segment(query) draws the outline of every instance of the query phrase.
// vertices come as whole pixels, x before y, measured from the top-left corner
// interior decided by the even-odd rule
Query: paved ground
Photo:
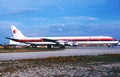
[[[76,56],[85,55],[93,55],[108,54],[116,53],[120,54],[120,47],[109,48],[105,47],[79,47],[77,48],[69,48],[62,50],[54,51],[50,51],[46,52],[48,51],[40,52],[21,52],[7,53],[0,53],[0,61],[7,60],[17,60],[22,59],[37,58],[44,58],[54,56],[73,56],[78,55]]]

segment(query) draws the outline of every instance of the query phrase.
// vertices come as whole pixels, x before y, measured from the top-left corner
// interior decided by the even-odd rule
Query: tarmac
[[[65,56],[75,56],[90,55],[95,55],[110,54],[120,54],[120,47],[118,46],[113,48],[101,47],[79,47],[75,48],[73,47],[67,48],[63,50],[58,50],[54,51],[50,50],[52,51],[34,52],[35,51],[31,52],[21,52],[7,53],[0,53],[0,61],[13,60],[29,59],[42,58],[52,57]]]

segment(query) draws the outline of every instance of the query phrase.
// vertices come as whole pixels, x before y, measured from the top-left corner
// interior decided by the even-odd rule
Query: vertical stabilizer
[[[21,39],[25,38],[25,37],[22,32],[18,29],[17,29],[15,25],[12,25],[11,27],[13,36],[15,36],[13,37],[17,39]]]

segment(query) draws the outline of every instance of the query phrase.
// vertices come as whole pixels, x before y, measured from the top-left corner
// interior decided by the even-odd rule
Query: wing
[[[45,38],[42,38],[42,40],[44,40],[46,42],[52,42],[57,43],[58,40],[49,39]]]

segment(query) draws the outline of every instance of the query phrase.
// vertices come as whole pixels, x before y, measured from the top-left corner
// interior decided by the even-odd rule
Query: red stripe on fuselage
[[[78,39],[74,38],[76,39],[59,39],[57,40],[69,41],[113,41],[115,39],[111,38],[88,38],[90,39],[86,38]]]
[[[76,38],[72,39],[55,39],[53,40],[57,40],[70,41],[116,41],[112,38],[88,38],[90,39],[86,38]],[[44,40],[40,39],[22,39],[18,40],[18,42],[46,42]]]
[[[21,39],[19,40],[17,41],[19,42],[45,42],[41,39]]]

